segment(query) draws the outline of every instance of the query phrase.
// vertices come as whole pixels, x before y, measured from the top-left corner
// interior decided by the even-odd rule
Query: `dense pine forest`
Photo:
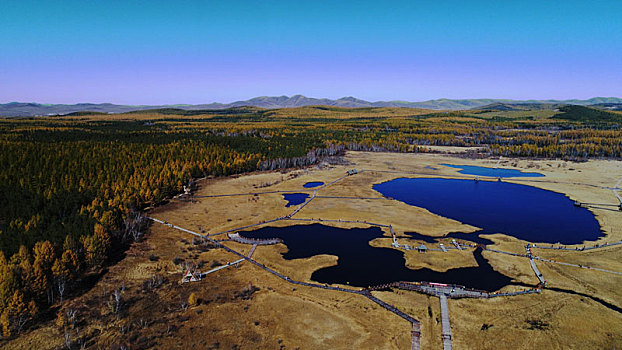
[[[146,233],[147,224],[141,212],[145,207],[158,205],[180,192],[196,178],[222,176],[259,170],[272,170],[316,164],[326,157],[342,155],[345,150],[396,152],[429,152],[428,145],[444,146],[479,147],[471,156],[548,157],[580,160],[599,157],[622,157],[622,131],[619,127],[622,114],[581,108],[564,107],[554,111],[477,111],[443,113],[424,110],[400,108],[340,108],[320,106],[277,110],[243,108],[221,111],[156,110],[114,115],[91,114],[83,112],[68,116],[0,119],[0,330],[4,337],[16,336],[39,313],[60,302],[83,282],[87,276],[99,273],[105,265],[113,262],[126,246]]]

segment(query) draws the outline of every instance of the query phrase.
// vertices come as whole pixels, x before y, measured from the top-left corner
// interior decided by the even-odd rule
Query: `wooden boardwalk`
[[[257,247],[257,244],[254,244],[251,249],[248,255],[247,256],[248,258],[252,258],[252,256],[254,253]]]
[[[297,221],[323,222],[348,223],[359,223],[366,224],[371,226],[386,227],[390,227],[390,225],[381,224],[372,222],[370,222],[363,220],[351,220],[333,219],[329,219],[309,218],[288,218],[288,220]]]
[[[312,195],[308,200],[303,203],[290,214],[287,216],[286,217],[286,218],[290,218],[294,216],[315,198],[317,193],[317,190],[315,190]]]
[[[420,324],[418,321],[417,323],[413,323],[413,329],[411,332],[411,350],[420,350],[420,336],[421,332],[420,328]]]
[[[529,244],[528,243],[525,247],[526,253],[526,257],[529,258],[530,264],[536,276],[539,280],[541,285],[545,286],[546,285],[546,281],[541,273],[537,267],[534,260],[534,256],[532,255],[531,248]]]
[[[231,241],[233,241],[244,244],[255,245],[253,246],[260,245],[270,245],[282,243],[282,239],[278,238],[257,239],[244,237],[237,233],[231,233],[227,235]]]
[[[344,199],[363,200],[386,200],[389,198],[383,197],[364,197],[344,196],[316,196],[316,198],[329,199]]]
[[[200,274],[201,278],[203,278],[207,275],[215,272],[233,265],[235,265],[244,261],[246,259],[238,259],[238,260],[231,262],[228,263],[224,265],[220,266],[208,271],[201,273]]]
[[[622,275],[622,272],[613,271],[599,268],[592,267],[587,265],[575,264],[560,262],[552,260],[534,256],[534,259],[541,261],[563,265],[587,269],[592,270],[609,273],[620,275]]]
[[[546,284],[546,281],[540,272],[540,271],[533,260],[533,258],[529,258],[529,264],[531,264],[531,267],[536,275],[542,284]]]
[[[262,221],[258,223],[247,225],[240,227],[238,227],[231,229],[215,233],[207,234],[206,233],[205,237],[210,237],[241,230],[249,228],[267,224],[273,222],[280,221],[278,220],[283,220],[283,218],[275,218],[277,219],[265,220],[267,221]]]
[[[450,323],[449,316],[449,312],[447,298],[445,295],[441,295],[440,298],[441,322],[442,328],[442,332],[443,350],[452,350],[452,336]]]
[[[409,315],[381,300],[372,295],[368,290],[364,291],[363,290],[363,294],[376,303],[382,307],[390,311],[408,321],[412,324],[413,328],[411,332],[411,349],[418,350],[420,349],[420,322]]]
[[[546,284],[546,281],[543,276],[540,272],[535,263],[533,258],[530,258],[529,260],[532,268],[537,277],[542,284]]]
[[[538,293],[542,290],[540,286],[535,288],[512,292],[494,292],[490,293],[482,290],[473,289],[458,285],[440,285],[436,283],[424,282],[408,282],[402,281],[373,286],[366,289],[371,290],[384,290],[394,288],[422,293],[433,296],[440,297],[442,294],[451,299],[464,298],[491,298],[505,296],[512,296]]]
[[[608,242],[600,244],[595,244],[591,246],[573,247],[569,247],[561,245],[556,246],[554,245],[549,246],[545,246],[533,244],[529,244],[529,248],[546,249],[554,250],[571,251],[586,251],[605,248],[620,245],[622,245],[622,240],[620,241],[610,243]]]

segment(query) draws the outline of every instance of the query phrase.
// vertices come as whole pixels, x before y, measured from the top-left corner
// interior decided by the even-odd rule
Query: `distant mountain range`
[[[351,97],[346,97],[335,100],[311,98],[300,95],[289,96],[268,97],[258,97],[243,101],[238,101],[230,103],[217,103],[190,105],[119,105],[107,103],[97,104],[88,103],[70,104],[46,104],[13,102],[0,105],[0,116],[31,116],[62,115],[76,112],[87,111],[105,113],[121,113],[140,110],[171,108],[190,110],[214,110],[250,106],[270,109],[275,108],[288,108],[319,105],[355,108],[360,107],[401,107],[443,110],[459,110],[474,109],[486,106],[496,106],[504,108],[521,104],[527,104],[531,107],[541,104],[554,105],[564,105],[568,104],[581,105],[595,105],[601,108],[613,109],[613,107],[622,104],[622,98],[608,97],[597,97],[585,100],[572,99],[568,100],[521,100],[499,99],[440,99],[418,102],[396,101],[383,101],[371,102]]]

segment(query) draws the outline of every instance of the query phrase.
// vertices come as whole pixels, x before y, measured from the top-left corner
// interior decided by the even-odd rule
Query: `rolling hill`
[[[469,109],[504,110],[547,109],[552,107],[548,105],[598,105],[605,109],[610,105],[622,104],[622,98],[608,97],[597,97],[585,100],[520,100],[498,99],[438,99],[418,102],[398,101],[383,101],[371,102],[351,97],[346,97],[334,100],[323,98],[311,98],[300,95],[271,97],[267,96],[257,97],[247,100],[228,103],[215,103],[190,105],[186,104],[172,105],[120,105],[108,103],[95,104],[91,103],[67,104],[48,104],[13,102],[0,105],[0,116],[32,116],[63,115],[71,113],[86,111],[105,113],[122,113],[141,110],[171,108],[187,110],[217,110],[248,106],[271,109],[280,108],[291,108],[317,105],[354,108],[365,107],[399,107],[444,110],[464,110]]]

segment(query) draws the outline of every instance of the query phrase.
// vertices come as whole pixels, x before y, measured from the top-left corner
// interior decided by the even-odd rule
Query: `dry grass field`
[[[204,271],[239,258],[221,249],[196,245],[189,234],[155,223],[146,239],[133,245],[123,260],[112,266],[87,292],[71,301],[81,318],[74,333],[86,337],[91,348],[140,348],[177,349],[197,348],[220,349],[409,349],[411,338],[409,323],[359,295],[292,285],[246,262],[209,274],[200,282],[180,284],[181,269],[173,260],[192,262]],[[406,231],[439,237],[451,231],[474,232],[476,228],[382,196],[372,189],[372,185],[400,177],[465,177],[455,169],[438,165],[442,163],[495,166],[497,159],[465,159],[452,154],[407,154],[348,152],[345,165],[325,166],[286,172],[254,173],[242,176],[201,180],[193,201],[172,200],[169,204],[150,210],[149,215],[196,232],[212,233],[256,223],[292,213],[279,193],[222,197],[206,197],[215,195],[270,191],[301,191],[307,181],[330,182],[344,175],[347,169],[367,170],[318,190],[317,196],[295,217],[370,221],[393,226],[401,243],[418,244],[402,235]],[[455,349],[610,349],[622,347],[622,275],[537,261],[550,289],[537,294],[489,299],[450,299],[449,305],[454,345]],[[578,163],[550,160],[501,159],[500,165],[507,168],[542,172],[545,178],[506,180],[564,193],[575,201],[616,203],[611,190],[602,187],[613,186],[622,175],[622,162],[601,160]],[[412,292],[396,290],[373,292],[376,296],[421,321],[421,345],[424,350],[442,348],[439,299]],[[338,263],[336,256],[318,255],[311,258],[288,260],[281,257],[288,247],[279,245],[257,247],[253,259],[296,280],[309,281],[312,271]],[[549,259],[622,272],[622,246],[584,252],[535,250],[534,254]],[[447,252],[404,252],[407,266],[411,268],[425,267],[439,271],[476,264],[470,250]],[[8,349],[50,349],[64,347],[64,334],[57,329],[52,314],[49,321],[4,346]],[[526,258],[483,252],[495,270],[511,277],[515,282],[534,285],[538,282]],[[599,242],[621,241],[622,237],[622,211],[591,208],[606,234]],[[525,242],[503,235],[488,235],[498,250],[524,253]],[[113,315],[106,306],[110,293],[124,285],[122,311]],[[372,246],[391,247],[390,231],[384,229],[385,237],[370,242]],[[251,246],[225,241],[228,247],[247,254]],[[339,227],[370,227],[362,223],[324,222]],[[184,305],[192,292],[199,298],[197,305]],[[382,199],[336,199],[323,196],[364,197]],[[162,285],[150,285],[153,276],[162,276]],[[280,226],[292,225],[287,220],[269,224]],[[617,312],[598,300],[618,307]],[[516,290],[517,286],[507,286],[504,290]]]

